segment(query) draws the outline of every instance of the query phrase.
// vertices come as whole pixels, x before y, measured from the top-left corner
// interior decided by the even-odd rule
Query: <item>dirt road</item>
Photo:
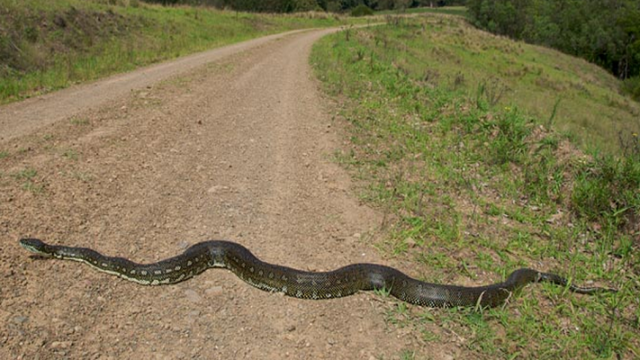
[[[16,241],[30,235],[54,243],[88,247],[141,262],[151,262],[180,253],[190,244],[209,239],[229,239],[245,245],[263,260],[314,271],[328,270],[354,262],[374,262],[402,266],[381,258],[367,240],[382,218],[377,212],[360,204],[353,194],[348,174],[330,160],[333,152],[341,146],[341,130],[310,71],[307,59],[313,42],[332,30],[320,30],[292,34],[262,42],[162,82],[118,95],[105,94],[106,101],[59,116],[60,107],[51,109],[55,121],[37,124],[9,119],[0,129],[6,135],[0,144],[0,358],[165,359],[354,359],[399,358],[403,351],[422,346],[419,334],[384,323],[384,312],[394,306],[393,301],[368,292],[329,301],[300,300],[254,289],[226,270],[210,270],[187,282],[171,286],[145,287],[104,274],[76,262],[31,259]],[[53,94],[70,106],[81,103],[83,94],[71,91],[68,95]],[[435,359],[455,356],[454,347],[446,351],[433,354]],[[99,90],[106,82],[91,84]],[[26,104],[48,101],[35,99]]]

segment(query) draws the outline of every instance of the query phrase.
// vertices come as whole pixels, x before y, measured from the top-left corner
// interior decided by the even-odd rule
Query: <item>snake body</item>
[[[474,306],[493,307],[503,304],[517,291],[529,283],[548,282],[567,287],[573,292],[585,294],[617,291],[613,289],[594,287],[579,287],[572,284],[565,278],[558,275],[525,268],[516,270],[503,282],[485,286],[473,287],[428,283],[409,277],[397,269],[381,265],[363,263],[349,265],[329,272],[309,272],[263,262],[242,245],[228,241],[207,241],[198,243],[185,250],[182,254],[155,263],[139,264],[124,258],[105,256],[89,248],[49,245],[39,239],[20,239],[20,245],[32,252],[39,255],[82,262],[100,271],[145,285],[162,285],[179,283],[195,276],[210,268],[226,268],[248,283],[260,289],[306,299],[326,299],[344,297],[360,291],[373,290],[383,290],[395,297],[406,302],[423,306],[436,307]]]

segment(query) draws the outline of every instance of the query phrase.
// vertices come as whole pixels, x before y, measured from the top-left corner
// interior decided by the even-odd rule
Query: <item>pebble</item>
[[[60,342],[56,341],[51,343],[51,348],[54,349],[66,349],[70,348],[73,344],[73,342],[69,341],[62,341]]]
[[[24,316],[16,316],[13,318],[13,322],[17,324],[22,324],[28,321],[29,319],[28,317]]]
[[[214,286],[205,290],[205,295],[210,296],[217,296],[223,293],[223,288],[220,286]]]
[[[184,292],[187,299],[192,302],[194,303],[198,303],[202,301],[202,298],[196,291],[189,289]]]
[[[230,189],[226,186],[219,185],[215,185],[213,186],[206,191],[209,193],[214,193]]]

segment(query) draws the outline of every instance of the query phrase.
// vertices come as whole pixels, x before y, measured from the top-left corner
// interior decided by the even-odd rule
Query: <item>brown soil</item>
[[[18,245],[18,238],[33,236],[52,243],[88,247],[141,262],[150,262],[178,254],[191,244],[208,239],[230,239],[246,246],[263,260],[312,271],[329,270],[354,262],[388,263],[368,243],[383,216],[358,202],[352,191],[349,177],[330,157],[341,145],[340,126],[332,120],[331,107],[320,96],[307,62],[312,42],[332,30],[320,30],[244,43],[237,48],[208,58],[216,61],[158,83],[172,68],[168,65],[150,82],[144,70],[1,108],[0,172],[0,358],[165,359],[300,359],[333,358],[348,359],[399,358],[403,350],[421,348],[435,359],[456,357],[456,344],[423,347],[420,333],[386,324],[384,315],[396,302],[368,292],[329,301],[302,300],[257,290],[226,270],[210,270],[189,281],[172,286],[146,287],[110,276],[75,262],[34,259]],[[125,77],[137,84],[112,88]]]

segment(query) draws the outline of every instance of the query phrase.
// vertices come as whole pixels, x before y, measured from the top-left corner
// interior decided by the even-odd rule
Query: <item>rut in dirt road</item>
[[[332,109],[321,96],[307,60],[313,42],[333,30],[319,30],[285,36],[147,88],[20,135],[1,144],[10,154],[0,161],[0,183],[0,226],[2,286],[0,290],[0,358],[181,359],[353,359],[398,358],[403,351],[421,350],[436,359],[456,357],[459,343],[425,344],[420,333],[386,324],[385,313],[394,303],[370,292],[328,301],[300,300],[254,289],[227,271],[211,271],[174,286],[146,287],[118,279],[73,262],[34,260],[16,242],[21,237],[38,237],[50,243],[86,247],[139,262],[152,262],[181,253],[187,246],[208,239],[228,239],[244,245],[264,261],[311,271],[327,271],[355,262],[385,263],[411,273],[411,269],[382,259],[367,241],[382,220],[377,212],[360,204],[352,192],[349,176],[330,159],[341,146],[340,123],[332,121]]]

